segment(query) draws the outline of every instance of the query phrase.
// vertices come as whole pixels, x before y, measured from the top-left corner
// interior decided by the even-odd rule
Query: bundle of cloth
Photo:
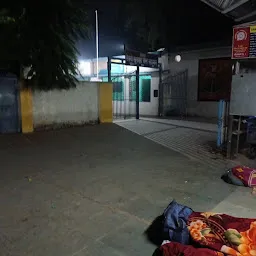
[[[238,218],[224,214],[220,214],[208,212],[195,212],[188,207],[177,203],[175,200],[165,209],[164,214],[163,232],[168,235],[168,240],[163,242],[159,249],[155,253],[155,255],[164,256],[222,256],[226,255],[235,256],[256,256],[256,219]]]
[[[252,168],[244,166],[237,166],[228,170],[221,178],[227,183],[239,186],[244,186],[252,188],[252,194],[255,195],[256,195],[256,170]]]

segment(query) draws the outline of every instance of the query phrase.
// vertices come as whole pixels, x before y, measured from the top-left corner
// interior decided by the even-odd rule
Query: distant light
[[[114,63],[122,63],[122,60],[118,59],[111,59],[111,62]]]
[[[181,56],[180,55],[176,55],[175,57],[175,61],[178,62],[182,61],[181,60]]]
[[[165,51],[165,48],[161,48],[156,51],[161,52]]]
[[[91,63],[87,61],[79,61],[78,68],[78,69],[81,74],[81,75],[86,76],[92,75],[91,74]]]
[[[116,47],[116,49],[124,51],[125,47],[124,44],[117,44]]]
[[[90,81],[95,82],[102,82],[102,79],[96,77],[92,77],[90,80]]]

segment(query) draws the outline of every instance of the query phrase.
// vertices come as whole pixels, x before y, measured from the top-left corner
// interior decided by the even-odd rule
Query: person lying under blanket
[[[243,186],[252,188],[252,194],[255,195],[256,195],[256,169],[251,168],[243,166],[237,166],[228,170],[221,178],[227,183],[239,186]]]
[[[208,212],[195,212],[186,206],[179,204],[174,200],[164,211],[163,232],[168,234],[168,241],[164,241],[154,255],[165,256],[222,256],[226,255],[233,256],[256,256],[256,219],[239,218],[224,214]]]

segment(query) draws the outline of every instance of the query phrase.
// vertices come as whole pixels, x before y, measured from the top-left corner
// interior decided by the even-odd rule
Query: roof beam
[[[256,24],[256,20],[254,21],[242,23],[239,24],[234,26],[234,28],[237,27],[237,28],[241,27],[250,26],[255,26]]]
[[[209,6],[219,12],[221,12],[221,9],[216,6],[207,0],[201,0],[201,1]]]
[[[222,0],[222,3],[220,4],[222,11],[233,4],[234,0]]]
[[[222,14],[226,14],[230,12],[244,4],[248,2],[249,1],[251,0],[240,0],[240,1],[223,10],[222,13]]]
[[[234,20],[237,22],[240,22],[254,16],[255,14],[256,16],[256,10],[252,12],[251,12],[244,16],[240,17]]]

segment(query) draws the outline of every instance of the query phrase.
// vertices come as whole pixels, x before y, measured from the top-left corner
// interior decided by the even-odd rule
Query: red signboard
[[[248,26],[246,27],[237,27],[233,29],[233,38],[232,57],[233,59],[256,58],[256,26]]]
[[[248,27],[244,27],[246,28],[234,28],[233,31],[233,42],[232,57],[237,59],[244,58],[248,58],[249,56],[250,38],[250,28]]]

